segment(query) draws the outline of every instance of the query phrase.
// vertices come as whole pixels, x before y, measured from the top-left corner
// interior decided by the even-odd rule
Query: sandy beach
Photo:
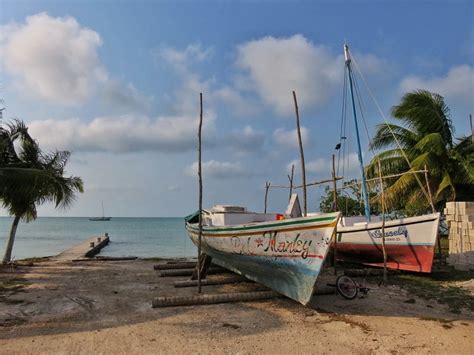
[[[373,288],[367,297],[348,301],[336,295],[320,295],[314,297],[309,308],[285,298],[254,302],[152,309],[151,301],[155,296],[190,295],[197,293],[195,288],[175,289],[172,282],[186,277],[159,278],[153,267],[157,260],[105,261],[76,262],[45,259],[30,266],[3,269],[0,274],[0,280],[5,287],[0,295],[0,354],[57,353],[100,353],[104,354],[157,353],[348,353],[368,354],[373,353],[470,353],[474,345],[474,314],[466,310],[454,314],[446,305],[420,298],[396,286],[379,287],[371,280],[369,286]],[[262,287],[255,284],[241,283],[233,285],[211,286],[203,289],[207,293],[256,290]],[[472,289],[472,280],[462,284]]]

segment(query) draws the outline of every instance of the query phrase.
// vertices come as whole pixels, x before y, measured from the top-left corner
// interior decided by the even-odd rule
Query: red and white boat
[[[393,269],[427,273],[431,272],[432,267],[440,217],[440,213],[435,213],[419,216],[385,221],[385,248],[387,256],[387,268]],[[382,243],[382,222],[380,217],[372,216],[370,222],[366,222],[365,217],[343,217],[337,227],[337,238],[335,244],[337,259],[341,261],[352,262],[380,267],[384,266]]]

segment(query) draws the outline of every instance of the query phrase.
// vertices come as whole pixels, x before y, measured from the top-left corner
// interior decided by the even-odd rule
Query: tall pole
[[[332,158],[332,170],[333,188],[333,210],[334,212],[338,210],[337,201],[337,184],[335,166],[335,156],[333,153]]]
[[[473,142],[474,144],[474,131],[472,118],[472,114],[469,114],[470,121],[471,133],[471,142]]]
[[[292,164],[291,169],[291,175],[288,175],[289,183],[290,184],[289,191],[289,200],[290,202],[291,198],[293,192],[293,188],[294,170],[294,164]]]
[[[333,209],[334,213],[338,209],[337,202],[337,182],[336,177],[335,160],[335,156],[333,153],[332,158],[332,168],[333,190]],[[336,230],[334,234],[334,249],[333,258],[334,272],[336,276],[337,274],[337,270],[336,266],[337,260],[337,225],[336,226]]]
[[[385,226],[385,203],[384,188],[382,175],[381,168],[380,160],[379,159],[377,160],[378,166],[379,177],[381,192],[381,198],[382,220],[382,244],[383,260],[384,264],[383,275],[383,281],[386,282],[387,280],[387,255],[386,251]]]
[[[358,158],[360,166],[362,178],[362,193],[364,201],[364,207],[366,219],[368,221],[370,221],[370,209],[368,192],[366,179],[365,174],[360,140],[356,110],[353,89],[353,85],[351,64],[351,60],[348,46],[344,44],[345,63],[348,70],[348,74],[349,80],[351,97],[353,114],[358,147]]]
[[[307,196],[306,181],[305,166],[303,146],[300,128],[299,113],[296,95],[295,91],[293,91],[293,95],[295,108],[296,117],[297,131],[299,146],[300,154],[300,158],[302,173],[303,200],[303,204],[304,216],[307,216]]]
[[[265,184],[265,190],[264,207],[264,213],[268,212],[267,211],[267,203],[268,193],[270,186],[270,182],[267,181]]]
[[[201,254],[202,232],[202,147],[201,143],[202,135],[203,110],[202,92],[200,93],[200,117],[198,135],[198,166],[199,188],[199,223],[198,246],[198,261],[197,265],[198,293],[201,293]]]

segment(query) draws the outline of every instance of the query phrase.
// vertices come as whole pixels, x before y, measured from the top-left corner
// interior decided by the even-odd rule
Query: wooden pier
[[[90,238],[83,242],[64,251],[56,256],[55,259],[58,261],[70,261],[78,259],[86,258],[90,258],[100,252],[100,250],[108,244],[110,240],[107,232],[104,236],[95,236]]]

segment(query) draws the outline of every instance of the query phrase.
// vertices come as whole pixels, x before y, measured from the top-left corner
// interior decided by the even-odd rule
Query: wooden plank
[[[216,294],[203,294],[192,296],[157,297],[152,300],[152,308],[165,307],[183,306],[202,305],[236,302],[252,301],[268,299],[279,297],[281,297],[281,295],[273,291],[258,291],[254,292]]]
[[[252,283],[254,282],[242,276],[236,275],[231,275],[226,277],[222,277],[210,278],[201,280],[201,286],[219,285],[228,284],[232,284],[240,282],[245,282]],[[174,281],[174,287],[177,288],[192,287],[197,285],[197,280],[184,280],[180,281]]]
[[[179,269],[177,270],[163,270],[159,272],[159,276],[162,277],[184,276],[189,276],[193,275],[194,269]],[[227,270],[219,267],[211,267],[207,272],[207,274],[227,273],[231,272]]]

